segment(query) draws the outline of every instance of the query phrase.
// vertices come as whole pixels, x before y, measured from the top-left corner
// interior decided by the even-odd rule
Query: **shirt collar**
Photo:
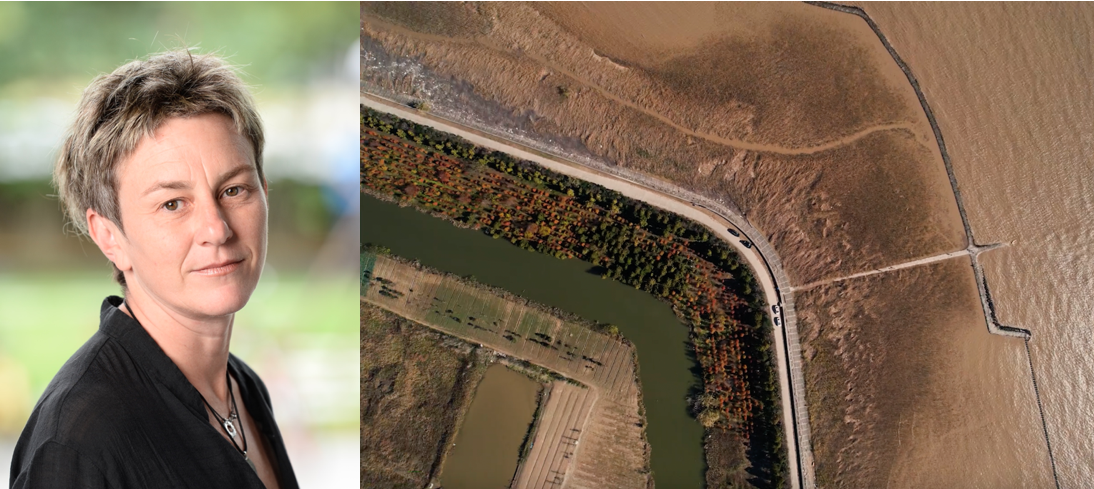
[[[138,367],[158,381],[196,415],[203,419],[207,416],[200,394],[142,326],[133,318],[119,309],[123,302],[122,297],[110,296],[103,301],[100,316],[100,332],[116,341],[129,355]]]

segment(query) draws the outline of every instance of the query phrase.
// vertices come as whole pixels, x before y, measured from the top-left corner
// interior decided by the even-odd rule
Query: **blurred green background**
[[[0,475],[0,483],[7,479],[12,447],[39,395],[65,360],[98,328],[98,311],[104,296],[120,292],[110,277],[110,266],[90,239],[76,237],[65,225],[48,179],[56,153],[82,91],[93,77],[147,54],[181,48],[221,55],[240,68],[245,81],[251,86],[267,131],[266,170],[270,185],[270,245],[265,273],[249,304],[238,315],[231,349],[262,375],[273,397],[274,408],[302,487],[358,487],[359,430],[358,307],[357,291],[359,218],[357,89],[359,45],[358,3],[354,2],[277,3],[0,3]]]

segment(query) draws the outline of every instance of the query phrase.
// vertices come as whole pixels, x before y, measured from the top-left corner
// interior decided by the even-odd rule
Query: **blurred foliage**
[[[124,61],[144,57],[150,53],[185,47],[197,48],[199,52],[216,52],[243,68],[245,82],[266,85],[302,83],[318,74],[315,70],[337,69],[347,48],[359,33],[358,4],[354,2],[50,2],[18,3],[0,2],[0,87],[21,79],[60,80],[76,78],[85,82],[91,76],[113,70]]]

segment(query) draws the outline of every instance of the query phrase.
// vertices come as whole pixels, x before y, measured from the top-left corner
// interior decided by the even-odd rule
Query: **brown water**
[[[456,437],[455,444],[445,461],[441,474],[441,480],[445,489],[507,489],[517,468],[520,446],[533,420],[540,384],[499,364],[495,364],[488,369],[476,392],[474,399]]]
[[[975,237],[979,243],[1003,242],[1011,245],[981,256],[1001,322],[1032,330],[1031,352],[1061,487],[1087,487],[1094,478],[1094,337],[1091,332],[1094,303],[1094,92],[1094,3],[962,3],[928,4],[886,3],[864,7],[913,71],[936,116],[946,142]],[[1026,388],[1029,378],[1013,378],[1014,389]]]

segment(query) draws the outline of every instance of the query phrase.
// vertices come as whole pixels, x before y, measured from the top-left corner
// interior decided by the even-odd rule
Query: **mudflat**
[[[1046,424],[1056,461],[1060,487],[1082,487],[1094,479],[1094,385],[1093,336],[1089,334],[1094,297],[1089,291],[1094,275],[1094,182],[1090,156],[1094,151],[1094,93],[1089,82],[1094,75],[1094,5],[1083,2],[921,5],[867,4],[863,6],[915,71],[943,132],[976,239],[985,243],[1000,242],[1010,244],[981,258],[994,297],[1000,322],[1031,330],[1030,350],[1044,407]],[[1014,389],[1025,385],[1027,379],[1015,378]]]
[[[810,414],[819,487],[943,487],[958,481],[969,487],[1044,487],[1052,485],[1051,468],[1044,445],[1033,387],[1030,383],[1014,388],[1014,379],[1029,378],[1023,340],[992,335],[984,328],[967,256],[812,288],[796,294]]]
[[[781,213],[779,221],[753,223],[769,235],[786,263],[801,263],[787,271],[816,279],[854,273],[965,247],[953,196],[945,198],[949,183],[925,118],[910,87],[882,47],[868,42],[872,33],[862,20],[810,6],[717,7],[713,19],[737,19],[684,49],[678,39],[671,50],[644,47],[658,40],[647,33],[640,44],[623,33],[606,32],[611,23],[589,28],[616,7],[562,4],[540,6],[488,4],[477,7],[489,21],[486,29],[466,29],[447,36],[413,30],[440,13],[397,16],[385,11],[363,17],[364,34],[388,55],[415,60],[421,67],[413,77],[386,69],[364,69],[364,83],[392,95],[430,98],[437,112],[467,121],[509,119],[536,140],[563,142],[568,149],[576,139],[582,147],[573,151],[589,154],[605,163],[660,177],[739,209],[746,216]],[[834,217],[829,226],[845,228],[850,235],[838,240],[824,236],[808,239],[808,251],[799,246],[782,248],[779,239],[801,239],[784,233],[790,223],[802,229],[813,227],[815,215],[779,211],[787,202],[808,203],[812,199],[834,212],[897,206],[922,210],[899,217],[913,232],[873,229],[858,216]],[[791,173],[808,185],[820,178],[870,188],[869,192],[841,196],[777,185]],[[875,161],[876,154],[847,155],[846,146],[879,145],[870,136],[903,140],[903,146],[885,155],[885,166]],[[894,180],[882,171],[862,172],[857,167],[885,168],[912,174],[915,178]],[[746,194],[761,186],[777,193],[776,198],[750,199]],[[497,105],[469,115],[477,97]],[[594,16],[570,30],[567,23],[587,10]],[[663,7],[654,3],[646,16],[658,18]],[[911,245],[894,247],[888,244],[909,237]],[[840,166],[832,165],[832,151],[840,151]],[[843,258],[835,265],[825,262],[837,255]],[[744,24],[752,26],[742,33],[733,29]],[[706,9],[710,6],[687,4],[686,8]],[[923,240],[921,230],[938,239]],[[464,16],[467,7],[451,6]],[[893,220],[882,214],[876,222]]]

